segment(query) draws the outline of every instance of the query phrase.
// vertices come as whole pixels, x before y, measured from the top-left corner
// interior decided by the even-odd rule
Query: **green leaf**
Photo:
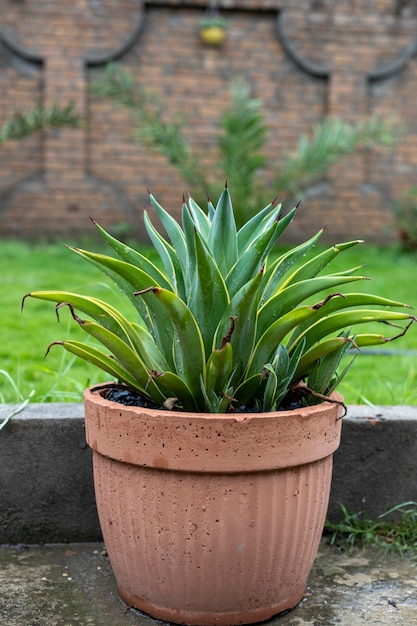
[[[277,389],[275,402],[277,407],[279,406],[283,399],[287,396],[289,389],[297,383],[296,372],[304,350],[304,344],[300,343],[289,359],[288,353],[285,349],[288,361],[287,369],[284,376],[283,374],[279,375],[280,371],[279,364],[276,366],[276,370],[279,383]],[[279,348],[283,347],[281,344]]]
[[[158,348],[151,334],[138,324],[129,322],[119,311],[110,305],[98,299],[92,297],[75,294],[70,292],[52,291],[46,291],[42,292],[34,292],[24,297],[30,296],[42,300],[57,302],[57,310],[63,306],[68,305],[71,309],[75,309],[84,313],[91,317],[103,327],[116,335],[135,351],[139,354],[144,356],[146,362],[148,358],[148,364],[151,369],[164,369],[168,367],[167,361]]]
[[[280,281],[293,265],[309,251],[317,242],[324,230],[322,229],[307,241],[293,248],[279,257],[268,267],[266,269],[263,284],[262,302],[264,302],[275,294]]]
[[[229,297],[225,283],[213,257],[207,249],[198,232],[194,231],[196,257],[195,262],[195,270],[188,305],[198,323],[203,339],[205,350],[208,355],[211,350],[213,343],[213,337],[220,320],[229,303]]]
[[[88,315],[97,321],[103,326],[119,336],[119,337],[129,341],[129,322],[112,306],[100,300],[93,297],[81,295],[65,291],[36,291],[25,295],[22,304],[22,308],[27,297],[31,297],[45,301],[54,302],[58,305],[66,302],[74,308]]]
[[[290,358],[286,349],[282,344],[279,345],[271,364],[275,373],[276,380],[275,395],[270,410],[276,410],[288,393],[290,387],[294,385],[298,381],[295,375],[300,359],[303,353],[304,347],[301,342]]]
[[[212,222],[213,219],[215,214],[215,208],[212,203],[210,199],[208,197],[208,204],[207,202],[208,210],[208,217],[210,222]]]
[[[150,277],[156,285],[172,290],[174,285],[171,274],[171,281],[148,259],[144,256],[125,244],[124,244],[105,231],[99,224],[94,221],[95,225],[107,243],[112,247],[122,260],[140,269]]]
[[[145,323],[149,331],[154,337],[161,352],[166,355],[171,354],[172,344],[171,323],[164,306],[159,306],[159,302],[145,296],[136,299],[135,294],[146,291],[153,287],[158,287],[150,276],[140,269],[126,262],[104,255],[90,252],[78,249],[73,249],[78,254],[90,261],[110,276],[114,281],[128,296],[136,307],[142,319]]]
[[[359,348],[372,346],[383,345],[391,341],[391,338],[385,336],[381,334],[374,334],[368,333],[370,334],[359,334],[355,335],[355,343]]]
[[[123,382],[143,395],[148,397],[148,393],[132,375],[119,363],[110,356],[104,353],[94,346],[81,342],[73,340],[67,340],[60,342],[53,342],[48,349],[49,350],[54,345],[62,345],[66,351],[88,362],[116,378],[119,382]]]
[[[282,379],[287,375],[290,363],[288,352],[283,344],[279,344],[275,353],[274,357],[272,361],[274,368],[278,378]]]
[[[326,309],[324,312],[327,314],[341,309],[342,308],[350,308],[358,306],[382,306],[391,308],[411,308],[409,305],[379,296],[365,293],[345,293],[343,299],[336,299],[329,301],[326,305]]]
[[[264,393],[263,400],[263,410],[268,412],[275,410],[276,406],[275,400],[278,383],[278,379],[276,374],[272,365],[268,363],[269,364],[265,364],[264,369],[267,373],[267,380]]]
[[[340,374],[338,372],[334,377],[332,381],[331,381],[326,393],[326,395],[331,395],[339,385],[342,381],[348,372],[353,363],[357,357],[356,353],[350,360],[344,368]]]
[[[219,199],[211,225],[208,241],[208,245],[213,254],[214,258],[222,273],[225,276],[237,261],[237,233],[235,220],[229,191],[226,187],[222,193]]]
[[[359,309],[361,310],[345,311],[329,315],[311,325],[297,340],[299,342],[301,336],[305,336],[306,340],[306,348],[308,349],[323,338],[332,333],[337,332],[345,328],[359,324],[375,322],[391,322],[409,320],[411,315],[394,311],[387,311],[368,309]],[[288,348],[290,351],[294,346],[294,342]]]
[[[217,350],[213,350],[207,362],[206,375],[206,387],[209,392],[214,391],[217,397],[220,393],[225,393],[226,389],[230,386],[230,380],[233,370],[233,349],[231,343],[227,342],[224,346]]]
[[[341,244],[337,244],[319,254],[312,259],[311,259],[293,272],[281,286],[280,290],[295,282],[307,280],[315,276],[335,258],[339,253],[356,245],[363,242],[360,240],[354,240],[356,241],[346,242]]]
[[[141,357],[136,353],[122,340],[110,331],[104,328],[95,322],[75,318],[79,325],[83,330],[98,341],[107,348],[124,369],[129,373],[132,378],[138,382],[141,388],[148,389],[148,392],[155,401],[162,403],[165,398],[160,391],[154,380],[150,378],[150,370],[145,364]]]
[[[332,273],[329,275],[335,277],[338,276],[344,276],[351,275],[359,271],[360,270],[364,269],[365,265],[361,264],[363,265],[359,265],[352,268],[345,269],[342,271],[334,273]]]
[[[174,294],[164,289],[152,289],[152,293],[156,300],[162,304],[166,309],[172,322],[174,331],[174,338],[172,348],[176,367],[176,371],[190,389],[194,396],[197,402],[199,402],[200,378],[201,374],[205,380],[205,355],[204,346],[201,333],[195,319],[190,310],[181,299]]]
[[[262,372],[258,372],[245,378],[239,386],[234,391],[233,395],[237,400],[237,406],[245,406],[251,408],[255,406],[256,399],[263,397],[263,394],[266,383],[266,377],[262,375]]]
[[[277,293],[262,306],[259,311],[258,323],[259,333],[264,332],[274,321],[300,304],[313,295],[336,286],[356,281],[364,280],[365,278],[361,276],[339,276],[335,277],[329,276],[324,276],[301,281],[290,285]]]
[[[151,286],[162,287],[156,280],[154,276],[150,276],[147,272],[127,262],[105,255],[91,252],[77,248],[70,248],[81,256],[93,262],[97,265],[102,268],[111,270],[114,276],[120,277],[132,287],[132,291],[127,294],[131,296],[133,291],[137,291],[145,289]]]
[[[188,303],[189,294],[192,288],[194,277],[196,270],[196,261],[195,238],[195,231],[196,229],[188,208],[184,202],[182,209],[182,222],[185,241],[187,252],[187,260],[186,267],[184,271],[184,279],[186,295],[186,299],[185,302]]]
[[[194,200],[190,196],[188,199],[188,205],[194,224],[204,240],[207,240],[209,235],[211,225],[211,221],[206,214]]]
[[[185,272],[188,259],[188,257],[183,233],[177,221],[173,218],[170,215],[156,200],[152,194],[149,195],[150,201],[158,216],[178,256],[179,261],[184,273]]]
[[[144,222],[148,235],[164,266],[166,273],[170,278],[170,282],[173,287],[173,291],[177,292],[184,300],[185,296],[184,283],[182,269],[176,252],[173,247],[169,244],[155,228],[146,212],[144,212]]]
[[[231,387],[226,390],[226,392],[220,400],[217,410],[218,413],[224,413],[228,412],[231,408],[235,406],[236,400],[235,396],[234,398],[233,388]]]
[[[136,353],[140,355],[144,363],[149,370],[164,370],[169,368],[172,363],[171,359],[167,359],[165,354],[161,352],[153,336],[143,327],[137,324],[131,324],[132,329],[135,331],[136,335],[133,339],[133,347]]]
[[[220,322],[214,338],[214,348],[223,342],[222,337],[227,336],[231,319],[233,332],[231,334],[230,341],[233,347],[234,361],[234,375],[232,385],[234,381],[239,381],[246,367],[253,349],[256,333],[257,312],[259,299],[259,290],[262,279],[262,271],[242,287],[232,299]]]
[[[183,379],[173,372],[167,371],[162,372],[157,372],[156,375],[158,383],[167,393],[169,398],[177,398],[179,406],[185,411],[198,411],[198,407],[192,392]]]
[[[267,230],[260,234],[258,238],[253,241],[251,246],[241,255],[226,277],[226,284],[231,297],[262,268],[271,249],[290,220],[290,214],[278,222],[274,222]]]
[[[321,394],[325,394],[328,393],[329,386],[336,376],[337,370],[341,360],[344,355],[350,347],[349,335],[349,331],[346,331],[341,338],[346,340],[337,347],[338,348],[326,352],[317,360],[313,364],[309,372],[308,383],[309,388]]]
[[[168,369],[174,368],[174,364],[172,347],[173,339],[173,330],[172,321],[168,312],[163,304],[152,296],[152,287],[139,292],[134,292],[137,299],[142,301],[147,313],[147,321],[148,329],[155,341],[161,354],[163,354],[168,364]]]
[[[105,274],[114,282],[129,299],[135,307],[145,324],[150,328],[149,312],[143,302],[135,299],[134,292],[155,285],[154,281],[144,272],[127,263],[108,256],[90,252],[76,248],[69,247],[69,249],[88,261]],[[139,288],[138,284],[144,285]]]
[[[355,310],[354,307],[365,306],[379,306],[409,308],[408,305],[385,298],[364,293],[346,293],[343,297],[333,298],[326,302],[325,306],[317,307],[315,318],[299,325],[293,334],[289,343],[291,346],[297,341],[299,337],[307,332],[312,325],[321,319],[328,316],[332,313],[346,309],[351,309]]]
[[[312,307],[305,306],[296,308],[296,309],[286,314],[271,325],[262,335],[258,340],[250,356],[246,373],[247,377],[262,371],[264,364],[270,362],[279,344],[283,341],[287,334],[299,324],[313,317],[316,312]]]
[[[326,355],[335,351],[337,351],[342,347],[349,343],[348,348],[354,345],[348,337],[344,336],[339,336],[337,337],[333,337],[316,344],[302,355],[295,373],[295,378],[299,380],[307,375],[313,363],[314,363]]]
[[[262,210],[257,213],[240,228],[237,235],[238,249],[239,256],[241,256],[246,250],[252,246],[253,242],[257,239],[267,230],[269,230],[273,223],[277,221],[281,212],[282,208],[281,204],[274,206],[274,203],[270,203]]]

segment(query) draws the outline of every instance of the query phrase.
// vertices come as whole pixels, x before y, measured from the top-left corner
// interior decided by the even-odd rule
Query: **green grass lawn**
[[[44,289],[56,289],[75,290],[107,299],[127,312],[132,310],[122,294],[97,270],[60,244],[31,245],[21,242],[1,241],[0,248],[1,297],[2,329],[0,347],[0,402],[15,403],[22,401],[32,393],[31,401],[80,401],[83,388],[109,378],[92,367],[73,358],[57,345],[44,360],[45,349],[51,341],[78,337],[85,340],[85,336],[66,310],[61,312],[61,321],[57,323],[53,304],[28,299],[23,314],[20,310],[21,296],[30,291]],[[417,404],[417,359],[416,355],[374,356],[359,355],[340,388],[348,403],[399,404]],[[361,272],[373,278],[372,282],[362,281],[349,286],[351,291],[370,291],[411,305],[417,309],[417,291],[416,280],[417,256],[402,254],[394,248],[381,249],[362,245],[342,253],[332,264],[334,272],[366,263],[366,268]],[[417,350],[417,323],[405,337],[391,344],[387,344],[385,348]],[[381,332],[380,325],[375,332]]]
[[[16,402],[34,390],[33,401],[79,401],[83,386],[99,379],[96,372],[58,348],[52,350],[48,358],[43,359],[47,346],[52,341],[80,335],[79,329],[71,323],[67,314],[62,315],[60,324],[57,323],[53,305],[33,300],[27,302],[24,312],[20,312],[20,302],[23,295],[29,291],[52,288],[92,290],[96,296],[107,290],[106,282],[94,268],[88,266],[63,246],[57,245],[30,246],[19,242],[1,242],[0,255],[0,268],[2,279],[2,295],[1,302],[3,331],[0,346],[0,400],[4,402]]]

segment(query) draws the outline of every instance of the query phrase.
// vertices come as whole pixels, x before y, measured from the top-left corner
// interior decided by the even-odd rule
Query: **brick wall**
[[[216,171],[216,125],[229,97],[230,80],[240,75],[249,83],[253,95],[262,98],[269,131],[266,152],[273,163],[284,153],[294,148],[299,135],[327,116],[339,116],[355,122],[372,113],[395,114],[405,130],[394,150],[365,150],[335,166],[321,183],[308,190],[292,232],[293,239],[305,238],[327,223],[326,235],[329,239],[349,237],[380,241],[388,238],[392,221],[391,204],[409,187],[416,184],[417,162],[417,117],[414,110],[417,92],[416,25],[414,3],[377,0],[335,1],[225,0],[220,6],[230,22],[225,45],[220,50],[203,47],[198,38],[198,21],[206,7],[202,0],[152,0],[145,5],[139,0],[62,0],[58,3],[47,0],[0,0],[0,125],[11,112],[38,104],[73,101],[87,123],[83,129],[50,131],[3,145],[0,152],[0,235],[32,237],[42,234],[62,236],[90,231],[89,214],[107,227],[125,225],[141,237],[143,208],[148,204],[146,188],[150,188],[164,206],[177,215],[187,185],[162,157],[151,153],[131,140],[134,125],[129,113],[111,102],[90,95],[89,84],[108,61],[116,59],[132,71],[138,83],[154,91],[165,104],[168,114],[180,113],[188,117],[187,131],[191,147],[206,154],[207,166]],[[268,189],[270,174],[266,171],[264,183]]]

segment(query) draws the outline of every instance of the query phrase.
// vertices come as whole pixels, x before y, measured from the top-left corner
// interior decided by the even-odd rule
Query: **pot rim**
[[[229,473],[273,470],[302,465],[329,457],[339,446],[342,421],[343,406],[328,402],[300,409],[267,413],[225,414],[195,413],[130,407],[102,398],[99,386],[85,390],[86,435],[89,446],[96,452],[114,460],[151,468],[195,472]],[[342,398],[337,393],[335,399]]]
[[[155,409],[137,406],[128,406],[115,401],[109,400],[103,396],[101,392],[108,387],[117,383],[102,383],[85,389],[83,394],[85,399],[99,396],[103,402],[118,408],[123,407],[124,410],[135,413],[145,412],[150,416],[156,417],[162,415],[185,420],[220,420],[226,422],[244,422],[252,418],[261,419],[276,419],[281,416],[308,415],[309,420],[317,413],[322,413],[323,407],[331,405],[336,407],[339,403],[340,409],[338,419],[344,418],[343,397],[339,392],[333,392],[330,397],[334,402],[325,401],[315,405],[309,405],[291,409],[266,412],[235,412],[221,413],[178,411],[171,411],[162,407]]]

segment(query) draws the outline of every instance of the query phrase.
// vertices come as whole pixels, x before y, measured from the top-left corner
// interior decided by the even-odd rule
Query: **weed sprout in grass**
[[[0,377],[4,378],[11,387],[16,395],[19,403],[16,407],[12,408],[0,422],[0,431],[4,428],[10,420],[13,417],[22,411],[27,405],[31,399],[34,395],[35,391],[32,389],[26,398],[21,394],[15,382],[6,370],[0,370]],[[3,404],[4,400],[4,396],[0,391],[0,400]]]
[[[417,558],[417,502],[409,501],[395,506],[379,516],[376,520],[372,519],[363,512],[350,511],[342,504],[341,509],[344,519],[335,523],[327,521],[324,529],[329,532],[331,545],[337,545],[344,549],[348,548],[375,546],[388,550],[394,550],[402,554],[410,553]]]

